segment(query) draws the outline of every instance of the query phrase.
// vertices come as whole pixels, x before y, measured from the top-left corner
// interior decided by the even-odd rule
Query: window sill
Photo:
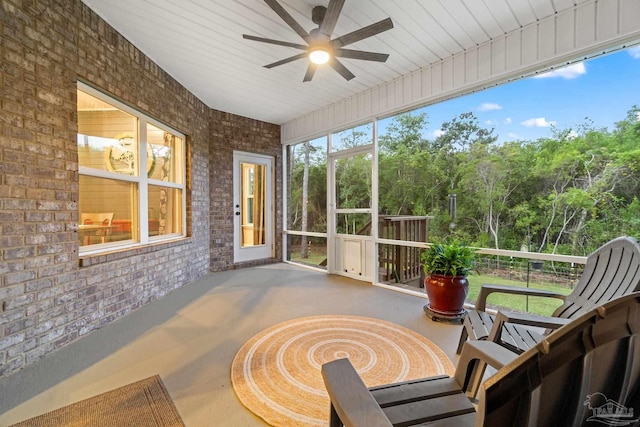
[[[156,242],[143,245],[135,246],[92,254],[80,255],[79,258],[79,267],[82,268],[128,258],[134,256],[155,252],[157,251],[182,245],[191,241],[191,237],[181,237],[174,239],[160,242]]]

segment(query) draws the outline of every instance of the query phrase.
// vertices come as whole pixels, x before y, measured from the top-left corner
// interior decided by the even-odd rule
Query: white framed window
[[[78,82],[77,101],[78,129],[77,139],[79,171],[79,242],[81,255],[182,237],[186,236],[186,151],[184,135],[165,125],[85,84]]]

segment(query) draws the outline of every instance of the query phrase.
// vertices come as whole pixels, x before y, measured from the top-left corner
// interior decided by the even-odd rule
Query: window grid
[[[184,135],[123,104],[95,89],[78,82],[78,139],[80,183],[79,204],[80,217],[85,219],[79,223],[80,255],[96,253],[186,236],[186,172],[185,139]],[[89,217],[98,217],[98,213],[112,220],[98,223]]]

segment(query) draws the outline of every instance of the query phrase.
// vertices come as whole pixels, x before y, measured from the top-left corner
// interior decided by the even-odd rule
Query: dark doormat
[[[9,427],[50,427],[54,426],[81,427],[120,427],[125,426],[152,427],[185,427],[185,426],[159,376],[157,375],[124,386],[15,424]]]

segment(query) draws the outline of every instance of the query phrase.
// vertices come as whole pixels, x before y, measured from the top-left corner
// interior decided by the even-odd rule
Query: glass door
[[[234,262],[244,262],[259,259],[270,258],[274,256],[273,231],[274,227],[273,216],[273,157],[248,153],[234,152]]]

